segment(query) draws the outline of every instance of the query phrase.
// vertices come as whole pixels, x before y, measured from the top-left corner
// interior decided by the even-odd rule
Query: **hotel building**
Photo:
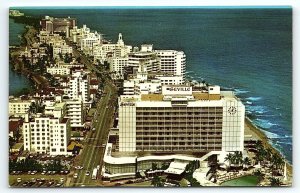
[[[220,91],[220,86],[210,86],[207,88],[193,88],[189,86],[178,85],[180,86],[163,86],[161,94],[146,94],[127,96],[122,95],[119,99],[119,152],[137,152],[141,151],[152,152],[186,153],[191,152],[200,152],[207,153],[213,151],[243,151],[243,145],[245,108],[241,101],[234,96],[233,92],[225,91]]]
[[[69,18],[71,17],[65,18],[55,18],[47,16],[45,16],[45,18],[40,21],[40,26],[41,24],[42,30],[44,30],[52,33],[55,32],[66,32],[66,36],[69,37],[69,29],[72,29],[75,25],[76,27],[76,19],[74,18]]]
[[[67,146],[69,142],[70,136],[70,123],[69,119],[65,118],[56,118],[52,116],[38,116],[25,123],[24,121],[23,127],[24,149],[26,151],[37,153],[46,153],[52,155],[66,155],[71,154],[67,152]]]
[[[155,50],[155,52],[160,59],[160,71],[164,73],[169,73],[169,74],[185,76],[186,66],[186,57],[183,51],[169,50]]]

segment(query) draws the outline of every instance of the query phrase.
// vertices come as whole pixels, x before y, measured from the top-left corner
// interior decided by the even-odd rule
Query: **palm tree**
[[[11,152],[12,148],[16,141],[13,137],[9,136],[9,152]]]
[[[273,171],[272,172],[273,175],[274,171],[275,170],[282,169],[283,164],[284,166],[284,161],[281,156],[276,153],[277,154],[273,154],[272,156],[271,163],[272,167],[271,167]]]
[[[233,163],[234,158],[233,154],[229,153],[228,153],[225,158],[224,161],[228,161],[229,165],[229,169],[230,168],[232,163]]]
[[[162,178],[156,175],[155,175],[151,182],[151,186],[152,185],[155,187],[163,187],[164,185],[165,179]]]
[[[247,169],[250,164],[251,166],[251,161],[249,157],[245,157],[243,160],[243,169],[246,165],[247,167]]]
[[[270,186],[280,186],[281,184],[281,182],[279,178],[277,178],[271,177],[270,179],[269,177],[270,182]]]
[[[238,151],[235,151],[233,157],[234,155],[234,161],[237,166],[241,166],[239,165],[243,163],[243,157],[242,152]]]
[[[257,170],[253,172],[254,175],[258,177],[259,181],[261,181],[264,177],[265,175],[260,171],[262,170]]]

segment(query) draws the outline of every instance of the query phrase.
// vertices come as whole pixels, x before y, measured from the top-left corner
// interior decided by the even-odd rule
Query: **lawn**
[[[257,186],[257,185],[259,181],[257,176],[253,176],[249,175],[250,176],[245,176],[231,180],[225,182],[220,185],[222,186]]]

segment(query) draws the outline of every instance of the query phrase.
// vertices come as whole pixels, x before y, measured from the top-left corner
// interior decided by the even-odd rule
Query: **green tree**
[[[270,179],[269,177],[270,185],[270,186],[274,186],[277,187],[281,185],[281,182],[279,178],[277,178],[271,177]]]
[[[253,172],[253,175],[257,176],[260,182],[261,181],[262,181],[265,175],[260,171],[262,170],[257,170]]]
[[[165,182],[165,178],[164,180],[162,177],[155,175],[152,180],[151,182],[151,186],[152,185],[155,187],[163,187]]]
[[[249,157],[245,157],[243,160],[243,167],[249,167],[247,166],[251,165],[251,161]]]

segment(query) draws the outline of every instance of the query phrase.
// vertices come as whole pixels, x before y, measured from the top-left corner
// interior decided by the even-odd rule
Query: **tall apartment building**
[[[90,54],[94,53],[93,52],[94,45],[100,44],[102,39],[102,37],[100,33],[99,35],[96,31],[95,33],[89,33],[87,34],[83,37],[82,37],[80,41],[81,41],[80,46],[81,50],[82,50],[87,53]]]
[[[36,117],[28,121],[23,123],[24,150],[37,153],[44,153],[52,155],[66,155],[71,154],[67,150],[67,146],[69,142],[70,136],[70,123],[69,119],[65,118],[55,118],[51,116],[39,116],[41,117]]]
[[[244,122],[245,108],[241,101],[234,96],[233,92],[225,91],[220,92],[220,87],[216,86],[211,86],[206,89],[198,89],[183,85],[173,86],[163,86],[161,94],[145,94],[129,96],[121,96],[119,100],[119,151],[124,152],[144,151],[155,152],[185,152],[183,153],[192,152],[229,151],[243,151]]]
[[[154,52],[149,52],[140,51],[136,52],[133,52],[128,54],[128,66],[138,69],[140,67],[138,66],[144,65],[145,69],[146,67],[147,72],[159,72],[160,70],[160,60]]]
[[[183,51],[169,50],[155,50],[155,52],[160,59],[160,71],[164,73],[169,73],[169,74],[185,76],[186,66],[186,57]]]
[[[68,96],[72,99],[80,99],[85,103],[89,102],[90,98],[88,97],[90,96],[89,91],[89,76],[86,72],[82,71],[74,71],[71,76],[70,80],[69,81],[69,87]]]
[[[70,119],[70,126],[72,127],[76,127],[78,128],[83,127],[84,113],[85,113],[84,110],[83,103],[81,100],[77,99],[65,99],[63,100],[66,104],[66,117]]]

